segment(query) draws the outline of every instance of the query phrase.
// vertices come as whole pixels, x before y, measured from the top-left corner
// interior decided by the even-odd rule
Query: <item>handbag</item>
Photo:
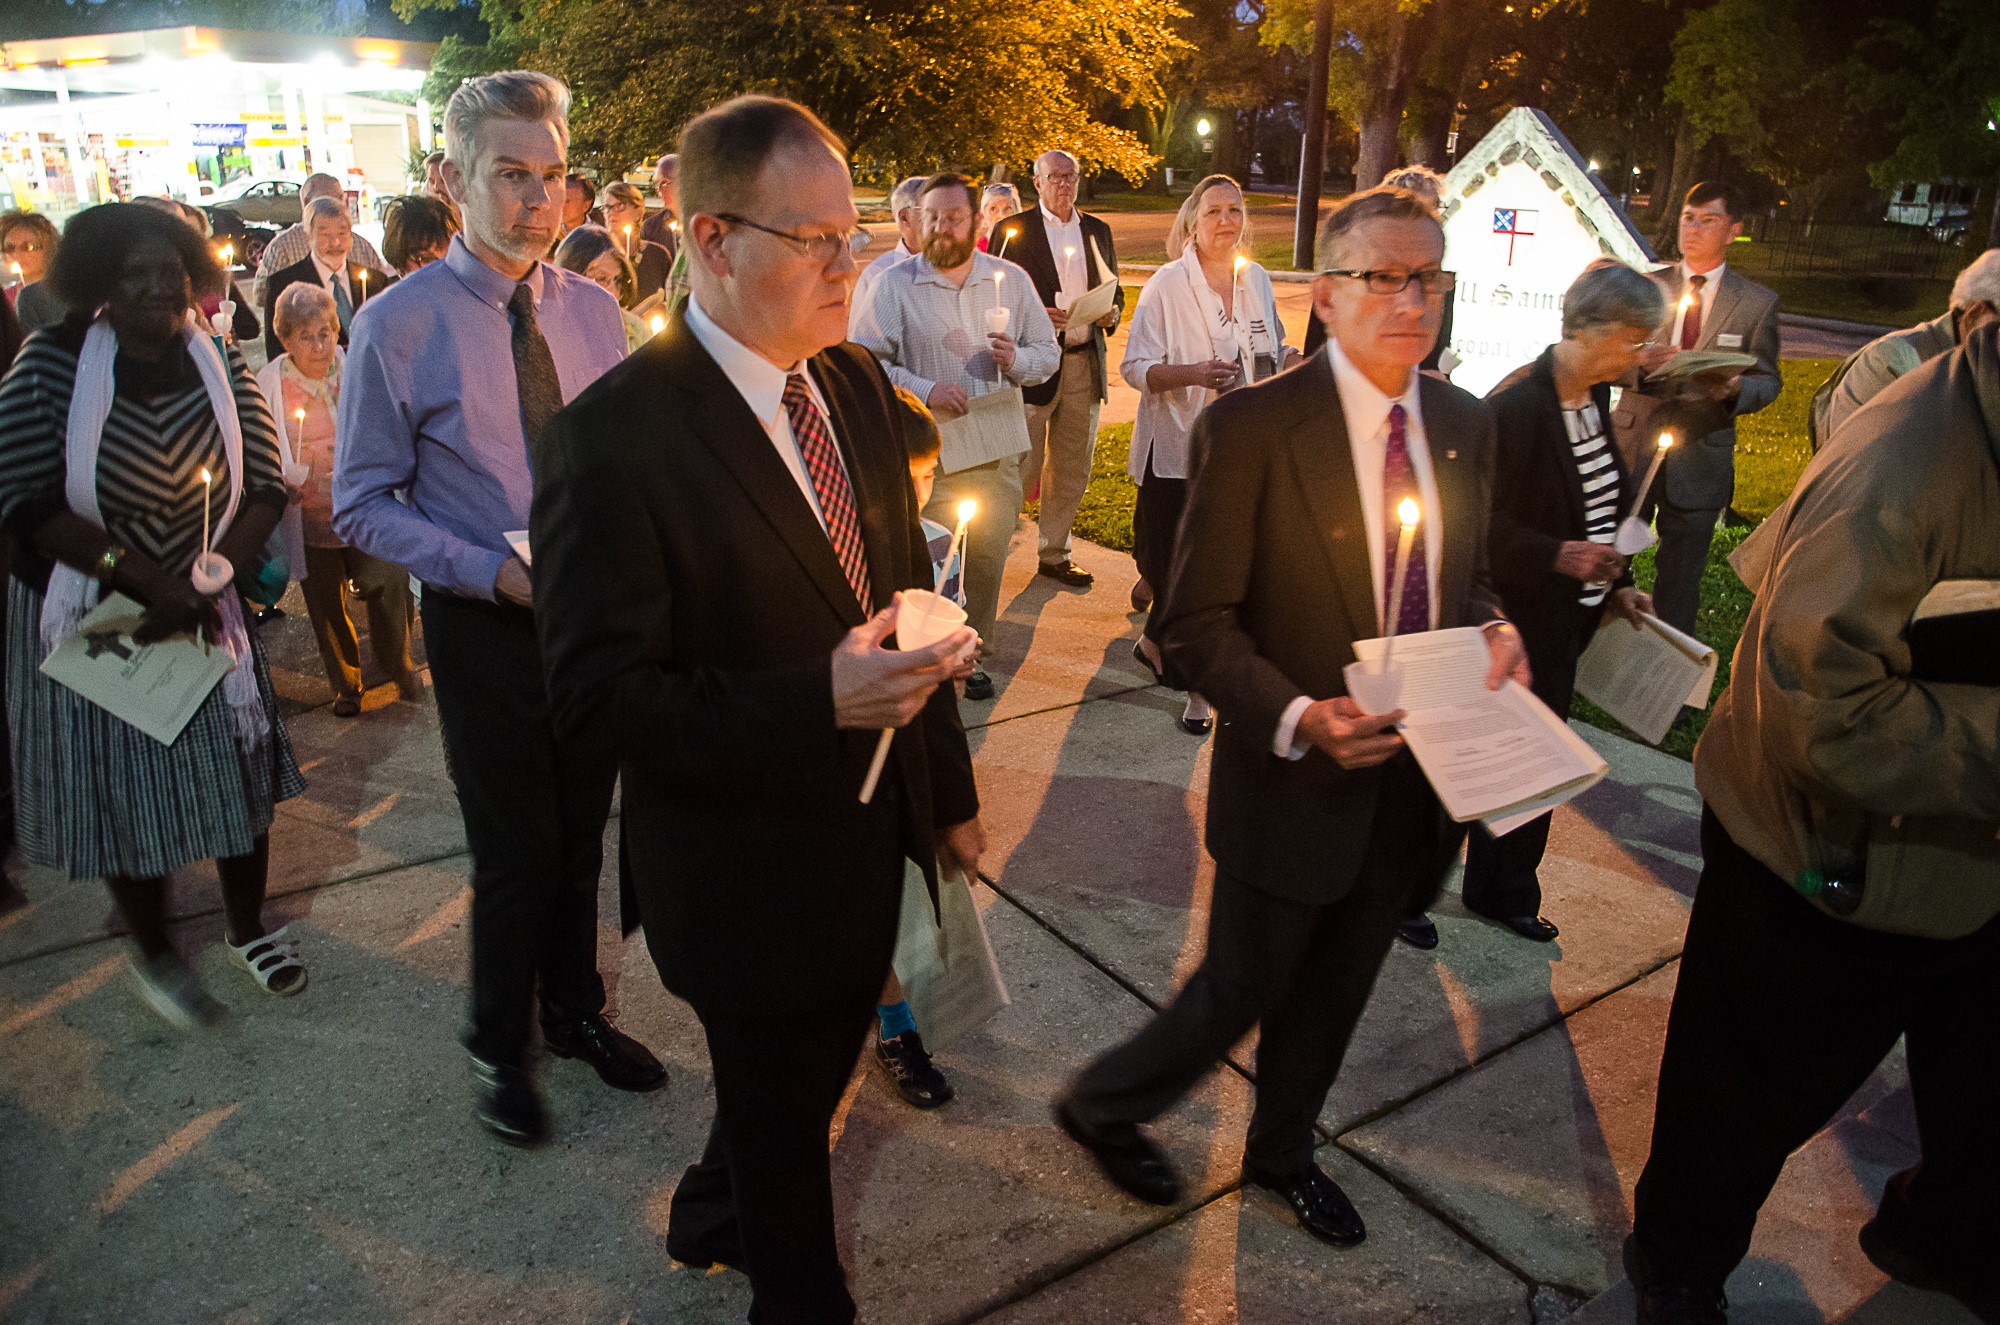
[[[893,965],[919,1031],[930,1050],[941,1048],[976,1030],[1010,1002],[976,901],[964,876],[939,874],[938,916],[934,916],[930,894],[922,870],[906,860],[902,907]]]

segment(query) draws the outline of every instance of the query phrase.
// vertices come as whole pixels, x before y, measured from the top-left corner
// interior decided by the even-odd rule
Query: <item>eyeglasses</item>
[[[1456,274],[1450,271],[1428,270],[1406,272],[1388,270],[1331,269],[1320,272],[1324,276],[1350,278],[1365,281],[1369,293],[1387,296],[1401,294],[1413,281],[1418,283],[1425,297],[1447,293],[1455,288]]]
[[[795,245],[820,264],[829,266],[844,252],[857,257],[868,245],[872,238],[866,230],[858,228],[844,233],[831,231],[810,235],[800,235],[773,228],[734,214],[716,213],[716,218],[729,224],[740,225],[783,239]]]
[[[7,254],[15,254],[39,252],[43,251],[45,247],[44,242],[39,240],[9,241],[0,244],[0,252]]]

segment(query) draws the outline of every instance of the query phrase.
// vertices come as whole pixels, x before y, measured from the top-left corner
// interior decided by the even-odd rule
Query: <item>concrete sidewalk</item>
[[[1032,529],[1022,528],[1003,600],[994,703],[968,706],[993,850],[979,897],[1014,1003],[979,1032],[939,1054],[959,1099],[935,1114],[908,1109],[875,1070],[858,1074],[837,1124],[832,1160],[844,1250],[864,1319],[879,1322],[1511,1322],[1631,1319],[1611,1287],[1650,1123],[1653,1078],[1698,858],[1689,766],[1587,729],[1614,776],[1558,816],[1545,877],[1560,944],[1533,947],[1444,903],[1438,952],[1394,951],[1325,1116],[1322,1158],[1369,1220],[1369,1242],[1344,1253],[1309,1240],[1270,1198],[1239,1191],[1237,1165],[1250,1096],[1248,1045],[1156,1129],[1190,1186],[1178,1209],[1144,1207],[1116,1193],[1048,1121],[1048,1101],[1085,1060],[1134,1031],[1200,957],[1213,869],[1200,849],[1208,744],[1177,728],[1178,697],[1155,688],[1130,656],[1129,558],[1085,545],[1076,554],[1100,579],[1087,595],[1032,577]],[[662,1246],[667,1200],[708,1127],[710,1096],[700,1027],[661,987],[641,943],[620,941],[607,869],[600,954],[622,1024],[667,1061],[672,1083],[654,1096],[621,1096],[569,1061],[543,1067],[558,1139],[540,1153],[508,1151],[473,1124],[462,1051],[468,861],[430,710],[374,697],[360,720],[333,719],[302,618],[268,628],[309,794],[283,807],[273,834],[275,909],[302,932],[311,988],[294,1000],[265,997],[225,960],[213,871],[189,869],[175,884],[178,935],[232,1015],[223,1027],[192,1038],[171,1033],[129,990],[103,887],[29,873],[30,905],[0,918],[0,1320],[734,1322],[749,1301],[741,1275],[672,1266]],[[1915,1153],[1905,1074],[1897,1060],[1790,1167],[1731,1292],[1738,1321],[1968,1321],[1956,1308],[1884,1283],[1853,1242],[1887,1175]]]

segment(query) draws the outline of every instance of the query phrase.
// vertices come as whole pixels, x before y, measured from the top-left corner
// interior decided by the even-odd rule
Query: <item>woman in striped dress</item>
[[[248,633],[234,587],[204,593],[191,578],[209,510],[210,549],[242,572],[253,571],[287,501],[273,423],[262,395],[236,352],[196,328],[189,311],[222,286],[223,274],[199,235],[168,213],[125,203],[82,211],[71,223],[48,280],[69,311],[66,321],[31,335],[0,385],[0,519],[14,552],[7,613],[7,691],[20,846],[26,859],[79,879],[104,877],[133,940],[133,974],[145,1000],[172,1023],[191,1028],[219,1011],[165,935],[165,878],[188,862],[214,857],[221,880],[229,951],[263,989],[286,995],[303,989],[307,974],[285,929],[267,933],[262,917],[273,806],[303,790],[256,637]],[[39,673],[40,663],[105,593],[124,593],[144,607],[140,642],[197,633],[238,660],[171,744],[163,744]]]
[[[1610,433],[1609,383],[1627,374],[1664,315],[1663,298],[1651,278],[1616,260],[1602,259],[1588,266],[1564,295],[1562,340],[1497,386],[1488,398],[1497,417],[1499,441],[1488,556],[1504,608],[1522,632],[1538,696],[1559,715],[1570,712],[1577,661],[1607,611],[1633,622],[1652,608],[1650,597],[1633,587],[1627,561],[1612,548],[1618,524],[1633,504],[1632,487]],[[1557,938],[1558,928],[1539,915],[1542,898],[1537,872],[1548,841],[1549,815],[1497,839],[1476,826],[1470,833],[1463,890],[1465,906],[1533,941]]]

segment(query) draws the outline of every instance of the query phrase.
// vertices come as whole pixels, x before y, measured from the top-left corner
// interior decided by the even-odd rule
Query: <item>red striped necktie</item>
[[[826,420],[813,397],[803,371],[790,374],[782,397],[793,434],[815,493],[831,544],[864,616],[872,613],[871,584],[853,490]]]

